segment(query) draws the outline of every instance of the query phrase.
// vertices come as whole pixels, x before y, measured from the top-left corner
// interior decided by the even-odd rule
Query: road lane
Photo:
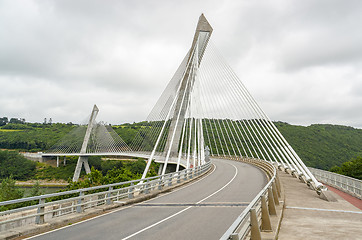
[[[257,168],[247,164],[233,161],[213,159],[213,163],[216,168],[213,173],[200,180],[196,183],[183,188],[139,204],[130,207],[117,210],[109,214],[100,216],[90,220],[35,237],[33,239],[119,239],[127,238],[134,239],[160,239],[164,238],[185,239],[218,239],[226,230],[246,206],[240,203],[250,202],[253,198],[266,184],[266,176]],[[189,203],[202,203],[207,205],[199,206],[186,205]],[[241,205],[231,207],[230,203],[238,203]]]

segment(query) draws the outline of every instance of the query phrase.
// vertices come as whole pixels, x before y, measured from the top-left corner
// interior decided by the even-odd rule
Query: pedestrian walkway
[[[305,184],[285,173],[281,172],[279,176],[285,192],[285,208],[278,239],[282,240],[307,239],[311,240],[315,239],[317,240],[326,239],[330,240],[334,239],[338,240],[343,239],[362,239],[362,211],[332,191],[333,196],[338,200],[335,202],[330,202],[320,199],[316,192],[308,188]]]

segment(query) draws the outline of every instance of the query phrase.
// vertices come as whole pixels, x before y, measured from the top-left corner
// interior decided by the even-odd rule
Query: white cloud
[[[144,120],[181,62],[191,43],[198,17],[203,11],[214,29],[213,41],[266,112],[273,119],[299,124],[323,123],[344,124],[362,128],[362,46],[362,35],[359,24],[362,20],[362,3],[358,1],[294,1],[280,0],[271,2],[263,0],[253,1],[138,1],[24,1],[0,0],[0,116],[23,117],[30,121],[43,121],[44,117],[63,122],[79,122],[89,114],[95,102],[100,108],[99,119],[112,123],[130,122]]]

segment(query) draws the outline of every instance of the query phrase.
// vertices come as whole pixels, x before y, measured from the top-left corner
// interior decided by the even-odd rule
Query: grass
[[[1,129],[0,127],[0,132],[19,132],[24,130],[14,129]]]

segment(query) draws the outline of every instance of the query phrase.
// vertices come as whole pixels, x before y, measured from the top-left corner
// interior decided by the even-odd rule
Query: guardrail
[[[231,239],[235,240],[246,239],[261,239],[262,232],[273,232],[270,215],[277,215],[277,206],[280,204],[279,199],[281,196],[281,188],[276,169],[272,164],[264,160],[247,158],[243,159],[227,158],[230,159],[245,162],[255,165],[262,169],[266,174],[269,180],[269,181],[266,185],[251,202],[241,214],[233,223],[220,239],[222,240]]]
[[[336,188],[340,190],[356,197],[360,199],[362,199],[362,181],[357,179],[331,172],[318,169],[309,167],[309,169],[316,178],[320,181],[326,184]]]
[[[72,213],[80,213],[87,209],[102,205],[109,205],[113,202],[134,198],[138,194],[147,194],[154,190],[160,190],[166,186],[171,186],[175,183],[188,180],[205,172],[210,168],[212,163],[208,162],[203,165],[190,169],[185,169],[181,171],[144,179],[141,182],[141,179],[93,187],[74,190],[56,193],[37,196],[0,202],[0,207],[15,204],[26,204],[30,206],[13,209],[0,212],[0,232],[9,229],[22,226],[33,223],[42,224],[52,218]],[[65,199],[52,201],[56,197]],[[39,202],[34,205],[30,205],[35,202]]]

